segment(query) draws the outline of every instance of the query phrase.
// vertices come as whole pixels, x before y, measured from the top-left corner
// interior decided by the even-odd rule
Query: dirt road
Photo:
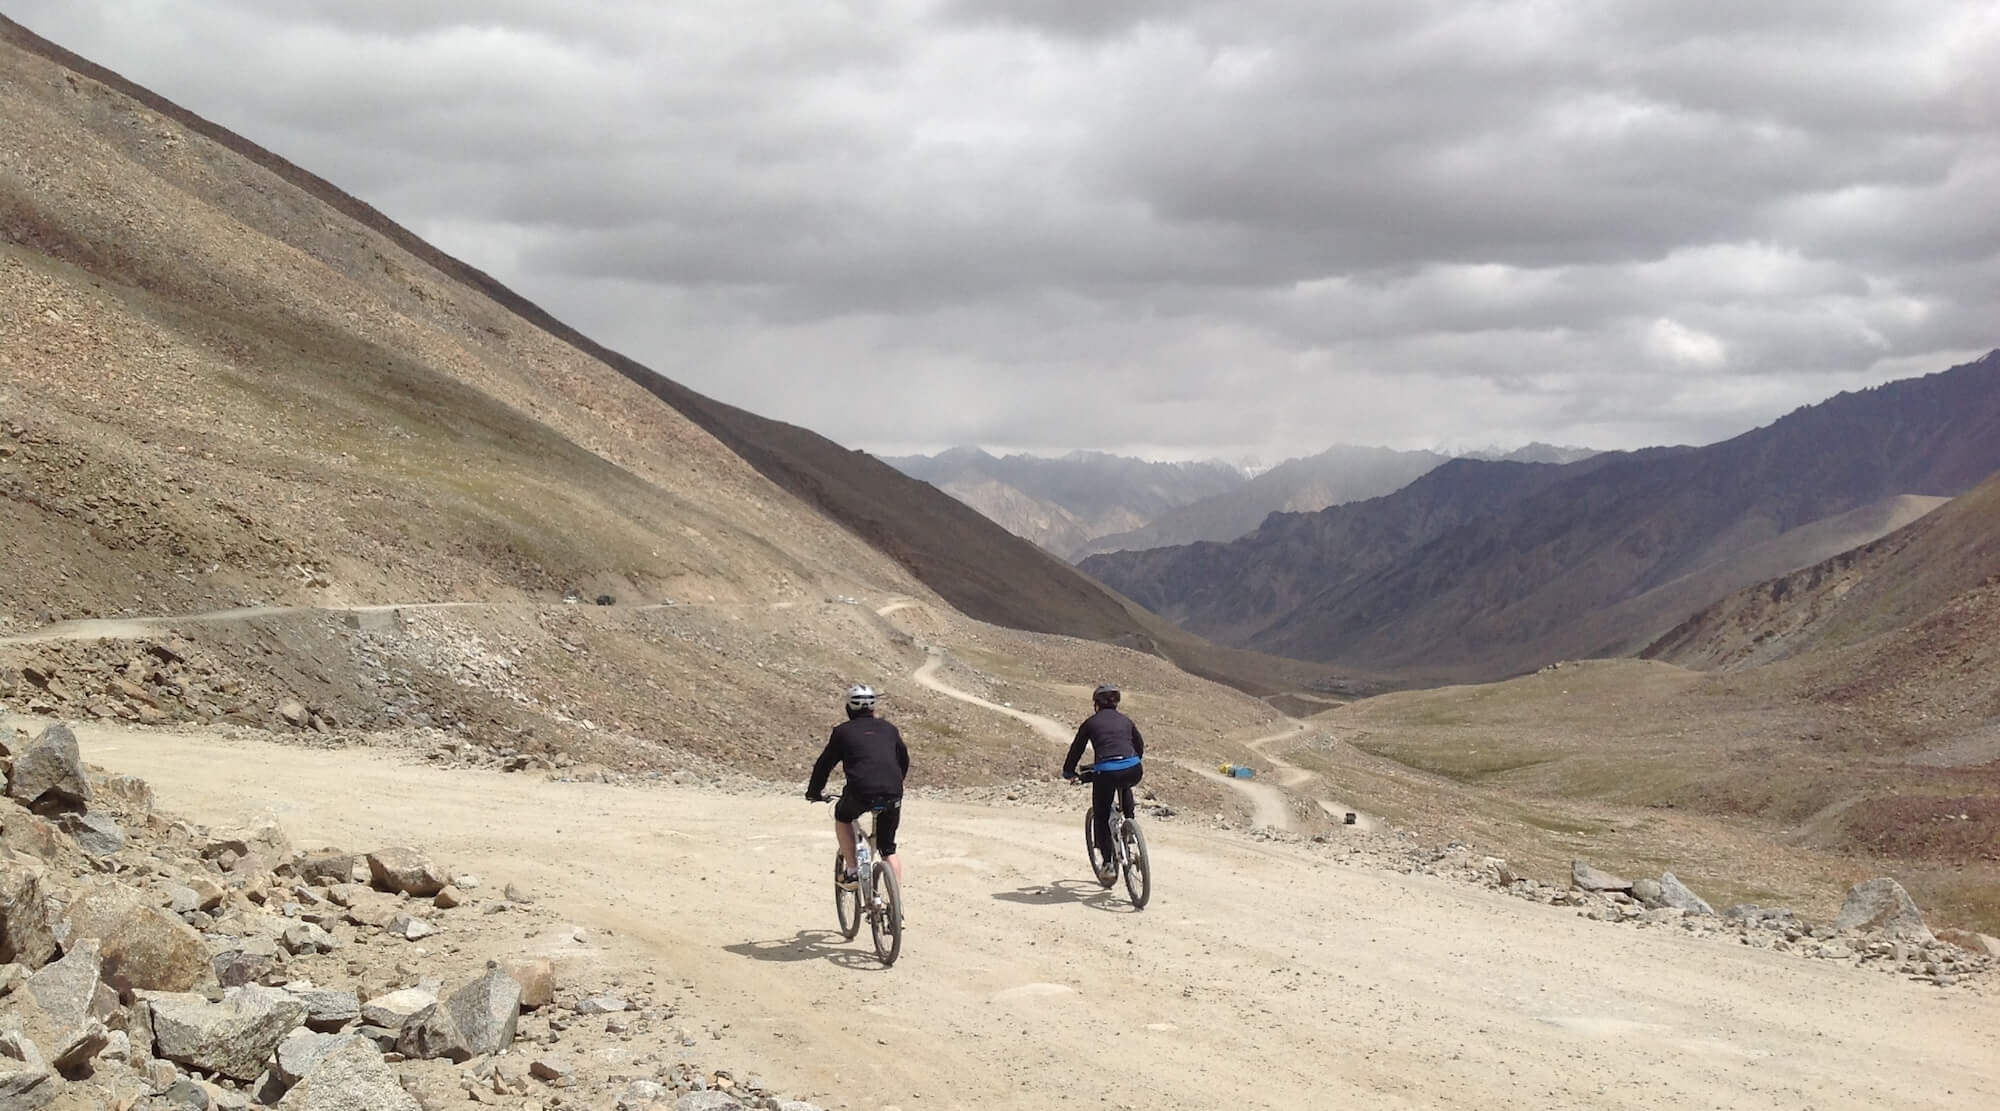
[[[689,980],[710,1013],[730,1023],[728,1057],[832,1106],[862,1108],[1193,1108],[1910,1107],[1988,1109],[2000,1105],[2000,998],[1664,932],[1612,926],[1450,882],[1343,865],[1313,851],[1155,821],[1149,829],[1158,881],[1152,906],[1138,914],[1089,885],[1068,816],[911,801],[904,827],[910,929],[901,963],[881,972],[857,945],[834,944],[824,863],[832,844],[824,813],[790,797],[745,797],[685,790],[636,790],[404,765],[378,750],[321,751],[89,726],[80,730],[89,760],[152,779],[162,807],[213,823],[269,806],[302,845],[415,841],[494,882],[518,880],[583,924],[615,931],[618,951]]]

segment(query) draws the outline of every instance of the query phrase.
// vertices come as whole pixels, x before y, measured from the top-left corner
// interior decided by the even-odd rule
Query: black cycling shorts
[[[896,836],[900,821],[901,796],[859,796],[843,793],[837,800],[834,811],[835,820],[844,823],[853,823],[863,814],[877,807],[887,807],[876,817],[875,834],[876,851],[884,857],[896,854]]]

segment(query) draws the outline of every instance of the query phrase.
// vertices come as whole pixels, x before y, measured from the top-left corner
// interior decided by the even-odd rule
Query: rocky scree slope
[[[439,866],[418,849],[391,846],[363,855],[333,849],[297,850],[274,820],[256,819],[240,829],[208,830],[156,812],[145,782],[84,767],[67,727],[53,724],[32,740],[18,734],[0,744],[7,784],[0,823],[0,1105],[11,1109],[279,1107],[302,1111],[430,1109],[472,1102],[516,1107],[699,1111],[817,1111],[811,1104],[780,1098],[743,1071],[715,1065],[730,1050],[721,1028],[698,1020],[680,986],[656,977],[606,982],[585,933],[511,883],[501,887]]]

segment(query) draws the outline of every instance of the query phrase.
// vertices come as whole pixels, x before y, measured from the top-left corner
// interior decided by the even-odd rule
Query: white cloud
[[[2000,12],[1982,0],[1823,0],[1737,5],[1575,0],[1241,0],[894,0],[802,6],[775,0],[633,4],[611,0],[15,0],[12,17],[333,179],[600,338],[696,388],[862,445],[982,443],[1282,457],[1340,440],[1409,446],[1536,439],[1607,446],[1716,439],[1845,387],[1941,367],[1992,344],[2000,293]]]

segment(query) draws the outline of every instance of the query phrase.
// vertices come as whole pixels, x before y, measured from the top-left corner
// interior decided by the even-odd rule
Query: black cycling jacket
[[[844,767],[847,794],[878,797],[901,796],[910,757],[898,729],[886,720],[871,716],[860,716],[836,726],[814,767],[806,794],[816,796],[821,794],[835,765]]]
[[[1099,762],[1128,757],[1142,757],[1144,745],[1140,731],[1131,718],[1113,707],[1097,711],[1082,723],[1069,750],[1063,770],[1065,779],[1074,774],[1087,743],[1093,749],[1093,762]]]

